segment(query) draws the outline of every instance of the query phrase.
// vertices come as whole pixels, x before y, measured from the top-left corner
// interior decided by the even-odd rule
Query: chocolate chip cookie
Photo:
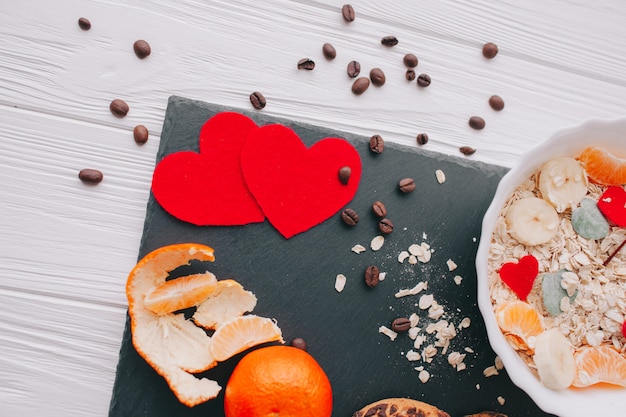
[[[374,402],[364,407],[360,410],[354,413],[352,417],[450,417],[450,415],[434,406],[420,401],[406,398],[389,398]]]

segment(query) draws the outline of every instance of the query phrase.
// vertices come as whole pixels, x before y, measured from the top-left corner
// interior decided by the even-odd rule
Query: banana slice
[[[572,383],[575,377],[575,362],[572,348],[566,337],[558,329],[551,329],[545,331],[537,336],[535,342],[535,350],[534,361],[541,381],[543,385],[550,389],[557,390],[562,390],[568,388]]]
[[[588,181],[586,173],[582,165],[577,160],[567,157],[559,157],[546,162],[540,170],[538,186],[543,198],[555,207],[557,212],[561,213],[568,209],[576,207],[581,200],[586,196],[588,187]]]
[[[553,207],[549,203],[542,199],[535,197],[527,197],[515,201],[508,209],[505,218],[509,233],[514,238],[523,244],[530,246],[539,245],[548,242],[558,231],[559,220],[558,215]]]

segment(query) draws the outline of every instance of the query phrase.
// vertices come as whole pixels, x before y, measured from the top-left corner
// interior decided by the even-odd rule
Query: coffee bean
[[[371,137],[369,143],[369,147],[372,152],[379,154],[383,152],[384,150],[384,141],[382,137],[380,135],[376,134]]]
[[[379,221],[379,229],[381,233],[386,234],[390,234],[393,230],[394,227],[392,222],[388,219],[384,218]]]
[[[463,154],[468,156],[473,154],[477,151],[475,149],[469,146],[461,146],[459,149],[459,151]]]
[[[428,142],[429,138],[427,134],[425,133],[421,133],[417,135],[416,140],[418,145],[424,145]]]
[[[252,93],[251,93],[249,97],[251,103],[254,108],[258,110],[263,109],[266,105],[266,100],[262,93],[256,91]]]
[[[341,216],[342,219],[344,223],[350,226],[352,226],[356,225],[359,221],[359,216],[353,209],[347,208],[342,211]]]
[[[84,183],[89,184],[96,184],[100,183],[103,179],[103,173],[96,169],[91,169],[87,168],[81,170],[78,175],[79,179]]]
[[[413,191],[416,187],[415,181],[411,178],[405,178],[399,181],[399,189],[404,193],[409,193]]]
[[[368,266],[365,271],[364,277],[366,285],[371,288],[375,287],[378,285],[380,272],[378,267],[376,266]]]
[[[147,57],[151,54],[151,48],[147,41],[143,40],[138,40],[134,43],[133,47],[135,54],[141,59],[143,59]]]
[[[396,45],[399,43],[398,39],[394,36],[386,36],[381,39],[381,43],[386,46],[391,47]]]
[[[91,27],[91,23],[87,18],[81,17],[80,19],[79,17],[78,23],[79,27],[83,30],[89,30]]]
[[[373,68],[370,72],[370,77],[372,84],[379,87],[385,84],[386,78],[384,72],[379,68]]]
[[[113,115],[120,118],[126,116],[129,111],[129,106],[124,100],[118,99],[114,99],[110,104],[110,110]]]
[[[485,120],[482,118],[478,116],[471,116],[469,120],[469,126],[473,128],[473,129],[480,130],[484,128],[485,126]]]
[[[406,72],[405,76],[408,81],[412,81],[416,79],[416,74],[414,70],[415,69],[410,68],[406,70]]]
[[[297,68],[300,70],[313,70],[315,67],[315,62],[312,60],[308,58],[303,58],[299,60],[297,64]]]
[[[336,49],[329,43],[324,43],[323,45],[322,52],[326,59],[331,60],[335,59],[336,57]]]
[[[338,176],[339,180],[343,185],[347,185],[349,181],[349,179],[351,175],[351,168],[347,166],[343,166],[345,167],[340,168],[338,172]]]
[[[291,340],[291,346],[298,348],[305,351],[307,350],[307,345],[304,339],[299,337],[295,337],[295,338]]]
[[[369,78],[365,77],[361,77],[357,79],[353,82],[352,88],[352,92],[357,95],[361,95],[362,94],[369,88],[370,82]]]
[[[429,75],[427,74],[420,74],[417,78],[417,84],[422,87],[428,87],[431,83],[431,79]]]
[[[409,53],[404,56],[403,61],[406,67],[413,68],[418,65],[418,59],[416,55],[412,54]]]
[[[342,8],[342,15],[345,21],[350,22],[354,21],[355,19],[355,12],[353,6],[349,4],[345,4]]]
[[[489,59],[490,59],[494,58],[497,54],[498,52],[498,48],[496,44],[490,42],[484,44],[482,50],[483,56]]]
[[[400,317],[402,318],[397,318],[392,322],[391,327],[393,331],[397,332],[401,332],[408,331],[411,327],[411,322],[408,318]]]
[[[489,98],[489,104],[492,109],[497,111],[501,111],[504,107],[504,103],[503,99],[499,96],[498,95],[494,95]]]
[[[149,132],[147,128],[143,125],[138,125],[134,127],[133,131],[133,135],[134,139],[137,144],[145,144],[148,140],[149,136]]]
[[[349,62],[347,66],[347,73],[350,78],[354,78],[358,76],[360,73],[361,67],[359,62],[354,60],[350,62]]]
[[[382,202],[378,201],[375,201],[372,206],[372,210],[375,215],[380,218],[384,218],[387,214],[387,210],[385,206]]]

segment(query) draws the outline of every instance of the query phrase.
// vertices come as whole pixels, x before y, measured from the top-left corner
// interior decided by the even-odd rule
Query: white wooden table
[[[268,98],[264,113],[369,136],[379,133],[387,141],[416,146],[416,134],[427,133],[430,139],[423,149],[511,167],[525,150],[547,138],[554,131],[592,117],[607,118],[623,116],[626,108],[626,3],[621,0],[537,0],[522,2],[511,0],[355,0],[356,21],[347,24],[339,13],[343,2],[332,0],[186,0],[174,1],[114,0],[0,1],[0,260],[2,267],[0,287],[0,416],[103,416],[107,413],[126,313],[125,280],[137,257],[154,162],[168,97],[175,95],[251,110],[248,95],[257,89]],[[365,76],[373,66],[384,69],[388,82],[359,96],[352,94],[345,66],[352,60],[360,61]],[[405,80],[402,56],[412,52],[420,58],[417,73],[429,73],[433,85],[423,89]],[[81,168],[97,168],[106,175],[98,186],[86,186],[76,178]],[[126,100],[132,108],[126,118],[115,118],[107,108],[114,97]],[[149,41],[153,53],[143,61],[134,55],[132,44],[140,38]],[[132,128],[142,123],[151,131],[148,143],[140,147],[133,141]],[[488,61],[480,51],[486,41],[499,45],[499,55]],[[492,111],[486,100],[495,93],[507,103],[502,112]],[[320,50],[327,41],[336,46],[338,58],[328,62]],[[313,71],[298,71],[295,63],[307,56],[317,63]],[[483,116],[487,126],[478,132],[467,125],[472,115]],[[385,35],[395,35],[400,43],[391,49],[380,44]],[[81,16],[91,20],[92,30],[82,31],[76,22]],[[468,158],[459,153],[459,146],[473,146],[477,152]]]

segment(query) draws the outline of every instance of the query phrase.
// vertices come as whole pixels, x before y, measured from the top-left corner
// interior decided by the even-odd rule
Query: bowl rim
[[[609,408],[606,412],[616,415],[622,413],[626,407],[626,390],[597,389],[592,387],[581,390],[571,389],[556,391],[545,388],[534,375],[526,364],[509,344],[497,325],[490,296],[487,259],[496,219],[507,198],[520,182],[529,176],[548,160],[560,155],[575,156],[586,147],[594,144],[618,147],[626,147],[626,116],[609,119],[592,118],[575,125],[555,131],[549,138],[524,153],[515,166],[504,175],[497,186],[493,199],[483,217],[481,233],[476,260],[478,306],[484,321],[490,345],[496,354],[501,358],[509,376],[513,383],[526,392],[540,408],[547,412],[563,417],[586,416],[605,412],[596,401],[590,401],[590,398],[600,397]],[[598,140],[586,140],[590,134],[601,134]]]

